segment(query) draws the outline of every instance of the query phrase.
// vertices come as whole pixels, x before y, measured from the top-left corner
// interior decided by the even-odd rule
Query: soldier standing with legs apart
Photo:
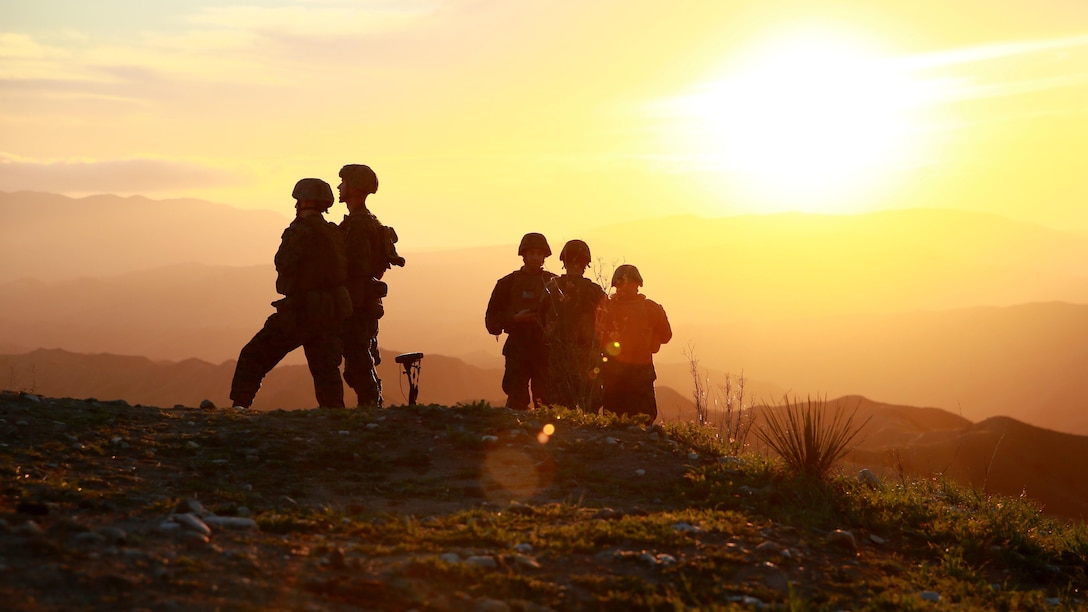
[[[372,405],[382,407],[381,382],[374,367],[381,362],[377,339],[379,319],[385,314],[382,300],[387,294],[388,286],[380,279],[393,265],[404,266],[405,260],[397,254],[395,245],[399,238],[393,228],[382,225],[374,214],[369,211],[366,204],[367,197],[377,191],[378,180],[373,170],[366,165],[348,164],[340,170],[339,200],[347,205],[348,211],[340,225],[348,255],[347,284],[355,312],[343,324],[344,381],[356,392],[359,406]]]
[[[490,297],[485,316],[485,326],[490,334],[497,336],[504,331],[509,335],[502,351],[505,358],[505,371],[501,387],[507,395],[507,407],[526,411],[530,406],[530,388],[533,404],[539,406],[549,402],[547,376],[548,358],[541,318],[544,284],[556,276],[543,269],[544,259],[552,254],[545,237],[537,232],[523,235],[518,251],[523,260],[524,266],[498,280]]]
[[[658,414],[654,386],[656,375],[651,356],[672,338],[672,331],[664,309],[658,304],[637,292],[644,282],[636,266],[625,264],[615,270],[612,281],[617,293],[602,304],[597,321],[597,329],[604,353],[602,372],[604,396],[604,409],[620,415],[647,414],[653,423]]]
[[[230,394],[235,408],[246,409],[250,407],[265,375],[291,351],[302,345],[313,378],[318,405],[324,407],[344,407],[343,388],[339,368],[341,360],[340,330],[342,321],[351,314],[352,306],[345,284],[347,264],[343,241],[335,224],[327,221],[322,216],[333,203],[332,190],[328,183],[316,178],[304,178],[295,185],[292,195],[296,200],[296,217],[283,233],[275,259],[277,273],[276,290],[285,297],[273,303],[277,311],[266,320],[264,326],[240,352]]]
[[[565,244],[559,256],[564,265],[565,273],[548,281],[543,314],[545,338],[548,345],[550,397],[552,403],[595,413],[602,405],[600,375],[601,353],[595,330],[596,311],[607,295],[597,283],[583,276],[591,260],[590,247],[583,240],[571,240]]]

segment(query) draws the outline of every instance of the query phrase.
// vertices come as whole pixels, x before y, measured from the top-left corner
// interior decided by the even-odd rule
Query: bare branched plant
[[[692,397],[696,407],[697,421],[699,425],[707,425],[709,418],[709,394],[706,387],[707,382],[705,378],[705,374],[700,368],[700,363],[694,352],[694,346],[690,344],[681,352],[688,361],[689,367],[689,371],[692,377],[693,386]]]
[[[855,425],[856,409],[847,416],[841,406],[836,408],[828,421],[826,400],[807,398],[803,405],[798,399],[791,400],[786,395],[781,415],[777,410],[764,406],[762,412],[765,423],[756,433],[760,440],[782,457],[791,471],[798,475],[819,478],[826,477],[836,462],[842,458],[856,446],[855,439],[869,421],[870,417],[859,425]]]
[[[745,406],[745,379],[743,373],[735,378],[730,374],[726,372],[724,384],[718,387],[721,395],[715,398],[715,403],[718,408],[718,428],[721,439],[726,444],[730,455],[737,456],[747,447],[747,439],[754,424],[754,416],[750,406]]]
[[[743,374],[735,379],[731,374],[726,373],[724,383],[719,386],[711,398],[710,378],[701,367],[693,346],[689,345],[683,352],[688,361],[693,384],[692,396],[696,409],[698,425],[718,428],[717,436],[728,454],[734,456],[739,455],[747,446],[747,439],[754,423],[753,413],[749,406],[745,406],[745,381]]]

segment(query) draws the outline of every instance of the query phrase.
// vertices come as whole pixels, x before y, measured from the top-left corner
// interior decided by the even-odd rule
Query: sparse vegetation
[[[847,416],[842,408],[836,408],[829,418],[825,400],[808,398],[803,405],[798,399],[791,400],[787,395],[780,415],[775,409],[764,406],[761,411],[764,425],[756,431],[761,441],[776,452],[796,475],[820,478],[825,477],[836,463],[850,451],[853,443],[869,419],[858,425],[854,423],[856,410]]]
[[[242,416],[228,411],[110,405],[105,419],[93,403],[5,394],[0,399],[0,426],[5,432],[0,457],[7,483],[0,496],[0,598],[18,610],[111,608],[246,609],[499,609],[497,601],[514,610],[785,609],[926,610],[1075,609],[1087,603],[1088,532],[1082,523],[1065,523],[1045,516],[1027,499],[990,496],[945,480],[911,480],[875,487],[827,471],[818,479],[782,460],[731,448],[714,427],[695,423],[658,425],[558,408],[521,413],[478,404],[260,413]],[[222,516],[253,516],[259,531],[214,530],[209,543],[162,531],[162,523],[192,498]],[[58,433],[111,450],[103,456],[56,440]],[[124,527],[125,541],[95,543],[108,527]],[[855,434],[851,418],[830,421]],[[830,539],[837,532],[849,532],[849,545]]]
[[[693,385],[692,397],[696,408],[697,422],[701,425],[715,428],[719,439],[729,455],[737,456],[748,448],[748,438],[754,425],[754,413],[745,396],[745,379],[743,375],[735,377],[729,373],[725,373],[724,382],[711,392],[711,379],[701,367],[693,346],[689,346],[683,351],[688,363]]]

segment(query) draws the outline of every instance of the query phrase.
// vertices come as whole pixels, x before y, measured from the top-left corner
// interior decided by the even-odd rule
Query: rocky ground
[[[981,547],[958,577],[924,533],[890,519],[858,521],[834,511],[815,511],[814,521],[786,522],[773,509],[791,499],[765,465],[717,454],[693,443],[684,431],[555,411],[522,413],[477,405],[248,413],[210,406],[162,408],[101,401],[46,398],[5,392],[0,397],[0,591],[5,608],[20,610],[102,609],[473,610],[760,608],[894,609],[1076,607],[1084,602],[1084,556],[1060,556],[1045,568],[1019,562],[997,543]]]

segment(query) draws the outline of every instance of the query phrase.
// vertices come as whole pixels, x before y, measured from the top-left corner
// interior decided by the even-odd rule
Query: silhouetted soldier
[[[545,286],[546,296],[543,312],[545,337],[549,354],[549,402],[590,412],[597,412],[602,402],[600,376],[601,353],[595,330],[596,311],[606,296],[604,290],[595,282],[583,276],[591,260],[590,247],[583,240],[571,240],[565,244],[559,256],[565,267],[565,273],[548,281]]]
[[[656,375],[651,356],[672,338],[672,330],[662,306],[637,292],[643,281],[637,267],[626,264],[615,269],[612,282],[617,292],[603,303],[598,314],[597,329],[604,353],[602,376],[604,396],[604,409],[621,415],[645,414],[651,416],[651,423],[658,416],[654,387]]]
[[[507,407],[524,410],[530,407],[530,388],[534,405],[542,405],[548,401],[548,388],[547,375],[548,359],[541,318],[541,312],[545,283],[556,276],[550,272],[543,270],[544,259],[552,254],[545,237],[538,233],[528,233],[522,238],[518,251],[524,262],[522,267],[498,280],[491,295],[485,315],[485,325],[489,333],[497,336],[505,331],[508,335],[502,351],[505,358],[505,371],[501,387],[507,395]]]
[[[295,185],[292,195],[296,200],[296,217],[283,233],[275,259],[277,274],[276,291],[285,297],[272,303],[276,310],[266,321],[263,327],[241,351],[232,383],[230,396],[236,408],[250,408],[265,375],[291,351],[302,345],[313,378],[318,405],[325,407],[344,407],[343,388],[339,370],[341,360],[340,331],[342,321],[352,313],[351,301],[345,286],[347,261],[342,238],[335,224],[324,220],[322,215],[334,202],[331,188],[328,183],[316,178],[304,178]]]
[[[393,228],[382,225],[374,214],[369,211],[366,204],[367,197],[377,191],[378,180],[373,170],[366,165],[348,164],[340,170],[339,200],[347,205],[349,214],[345,216],[340,225],[348,256],[348,288],[355,311],[344,323],[343,330],[344,381],[357,393],[358,405],[382,405],[381,382],[374,367],[381,361],[378,345],[378,321],[384,314],[382,299],[387,295],[388,285],[380,279],[392,265],[403,266],[406,260],[397,254],[395,244],[398,238]]]

